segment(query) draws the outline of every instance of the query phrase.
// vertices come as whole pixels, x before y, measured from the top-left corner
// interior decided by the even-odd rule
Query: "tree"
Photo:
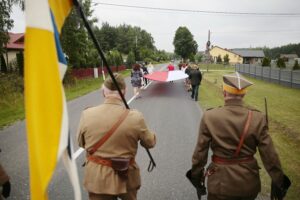
[[[203,55],[202,54],[198,52],[195,56],[195,61],[198,63],[202,62]]]
[[[173,40],[173,44],[175,48],[175,53],[179,55],[185,60],[190,57],[195,55],[197,51],[198,46],[196,42],[193,38],[193,36],[189,30],[185,27],[179,27],[176,31],[175,36]]]
[[[294,67],[293,65],[293,70],[299,70],[300,68],[298,61],[299,60],[295,60]]]
[[[99,63],[100,59],[97,55],[95,58],[96,53],[95,48],[85,29],[84,25],[81,19],[76,12],[76,8],[73,8],[70,14],[67,18],[62,29],[61,38],[61,42],[63,51],[64,51],[68,58],[68,64],[74,67],[91,67]],[[91,26],[97,21],[95,18],[92,18],[91,1],[87,0],[83,4],[83,8],[86,15]]]
[[[286,66],[284,60],[282,58],[278,58],[277,61],[277,67],[282,68],[286,68]]]
[[[12,10],[12,3],[10,0],[6,1],[7,0],[2,1],[2,0],[0,2],[0,55],[4,55],[2,54],[5,53],[5,46],[9,40],[9,37],[8,32],[13,26],[13,21],[10,17],[10,14]]]
[[[266,66],[270,66],[271,62],[271,59],[267,57],[264,57],[262,61],[262,65],[263,67]]]
[[[16,54],[17,62],[18,69],[20,77],[21,76],[25,75],[24,74],[24,57],[23,52],[20,52]]]
[[[219,64],[223,63],[222,62],[222,60],[221,55],[218,55],[216,62]]]
[[[227,65],[229,64],[230,58],[229,60],[229,55],[227,53],[223,58],[224,64]]]
[[[131,68],[134,63],[136,62],[135,59],[134,53],[131,51],[130,51],[127,58],[126,63],[128,68]]]

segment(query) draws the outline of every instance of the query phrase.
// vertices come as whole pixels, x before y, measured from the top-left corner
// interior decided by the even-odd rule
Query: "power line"
[[[183,12],[193,13],[212,14],[231,15],[237,15],[252,16],[250,15],[257,16],[274,16],[279,17],[277,16],[284,17],[300,17],[300,13],[268,13],[248,12],[236,12],[222,11],[202,10],[197,10],[179,9],[167,8],[153,7],[139,6],[131,5],[119,4],[105,3],[101,2],[98,2],[94,3],[94,6],[101,5],[111,6],[120,7],[132,8],[139,9],[155,10],[162,11]]]

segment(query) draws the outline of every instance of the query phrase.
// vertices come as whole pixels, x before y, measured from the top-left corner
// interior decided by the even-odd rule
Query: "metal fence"
[[[237,71],[241,73],[249,76],[252,77],[267,81],[276,83],[290,87],[300,89],[300,70],[280,69],[281,68],[265,67],[248,64],[236,64],[235,67],[235,71]]]

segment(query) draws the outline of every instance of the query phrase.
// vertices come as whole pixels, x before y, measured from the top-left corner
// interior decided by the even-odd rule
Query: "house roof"
[[[243,57],[250,57],[261,58],[265,57],[264,52],[261,50],[245,49],[231,49],[231,52],[233,52]]]
[[[280,58],[288,58],[293,59],[298,58],[298,55],[296,54],[280,54]]]
[[[6,46],[7,49],[18,49],[23,50],[24,48],[24,33],[9,33],[9,37],[10,37],[9,41]]]

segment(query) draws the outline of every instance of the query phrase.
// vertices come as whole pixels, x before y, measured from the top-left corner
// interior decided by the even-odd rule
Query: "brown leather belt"
[[[212,161],[217,164],[232,164],[245,163],[253,161],[254,159],[253,155],[237,158],[225,158],[214,155],[212,157]]]
[[[99,156],[95,156],[91,155],[89,156],[87,156],[87,160],[88,160],[97,164],[106,166],[111,167],[112,167],[112,161],[108,158],[103,158]],[[130,166],[131,165],[135,163],[135,159],[133,158],[131,158],[130,162]]]

